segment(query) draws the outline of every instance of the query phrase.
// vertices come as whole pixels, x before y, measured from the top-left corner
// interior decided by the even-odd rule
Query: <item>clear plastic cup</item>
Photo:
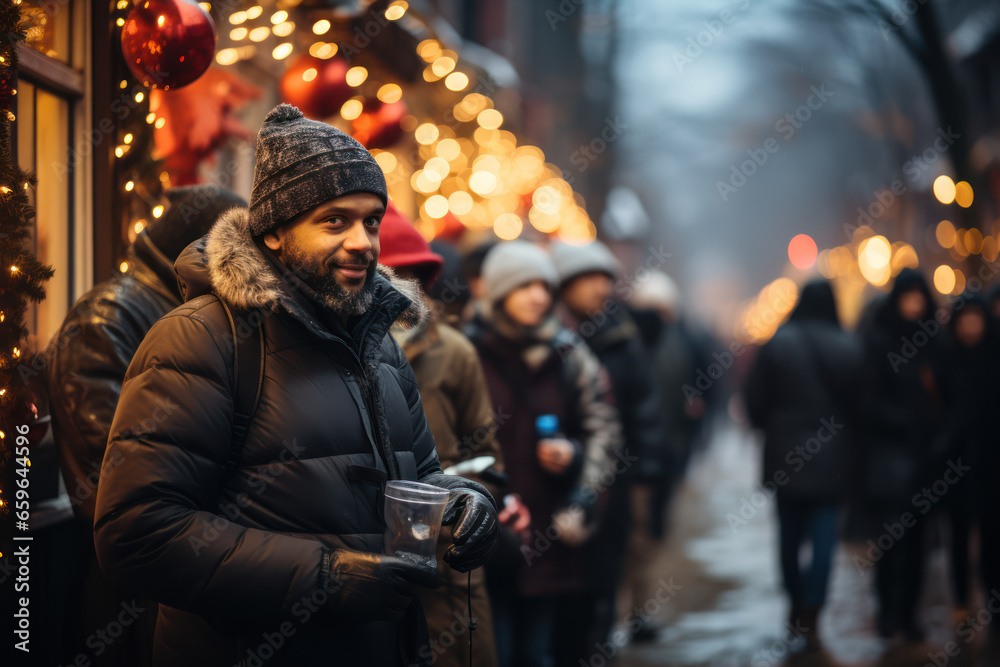
[[[386,526],[384,535],[385,555],[396,556],[436,569],[436,547],[444,510],[449,496],[449,491],[424,483],[409,481],[391,481],[386,484],[384,510]]]

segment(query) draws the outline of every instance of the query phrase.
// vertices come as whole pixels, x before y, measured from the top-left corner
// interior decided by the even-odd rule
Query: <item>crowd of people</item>
[[[282,104],[267,115],[258,137],[254,185],[249,202],[213,186],[186,186],[169,192],[171,207],[138,234],[126,271],[81,297],[50,345],[48,377],[53,402],[53,429],[65,483],[88,548],[63,660],[86,651],[86,636],[119,616],[124,603],[146,611],[96,654],[90,664],[293,665],[330,664],[425,665],[575,665],[589,660],[621,621],[620,594],[634,607],[630,641],[655,637],[655,621],[642,607],[656,596],[655,548],[665,537],[667,504],[705,419],[706,406],[678,393],[706,349],[680,318],[677,286],[664,274],[651,274],[633,287],[608,247],[508,241],[479,246],[462,258],[454,248],[431,247],[388,199],[381,171],[369,153],[342,132]],[[383,552],[385,484],[393,480],[416,480],[448,491],[436,569]]]
[[[764,432],[763,477],[775,483],[780,535],[780,561],[784,586],[791,603],[790,621],[802,620],[812,646],[819,647],[817,616],[824,602],[835,544],[846,525],[866,546],[852,559],[859,574],[873,572],[877,605],[876,629],[882,637],[921,643],[926,630],[919,616],[931,527],[946,526],[954,628],[973,616],[972,563],[978,563],[985,600],[996,594],[1000,561],[1000,532],[991,518],[1000,508],[1000,491],[993,480],[998,462],[990,407],[999,398],[994,378],[1000,370],[1000,291],[994,289],[988,299],[976,291],[951,298],[950,308],[939,307],[922,273],[909,268],[901,270],[887,295],[878,297],[866,305],[855,333],[842,329],[831,284],[823,280],[806,284],[789,319],[758,352],[743,390],[750,423]],[[801,558],[803,546],[808,546],[808,563]]]
[[[269,113],[259,133],[251,201],[209,185],[172,189],[168,211],[137,234],[126,271],[82,296],[49,347],[48,377],[60,466],[87,547],[64,657],[82,650],[92,629],[114,621],[126,603],[147,611],[91,659],[93,664],[290,665],[349,664],[577,667],[613,644],[651,640],[659,629],[647,603],[659,599],[657,557],[666,534],[669,502],[711,412],[712,393],[688,391],[711,360],[710,347],[682,318],[677,285],[663,272],[629,276],[607,245],[522,240],[489,242],[463,252],[443,242],[428,243],[388,198],[381,170],[368,151],[340,131],[282,104]],[[763,478],[776,486],[780,566],[793,620],[807,629],[807,648],[819,648],[818,622],[846,509],[874,545],[855,563],[874,572],[880,634],[920,641],[919,601],[930,516],[949,517],[953,601],[959,616],[971,604],[971,562],[979,562],[986,591],[1000,587],[997,528],[987,519],[1000,504],[1000,492],[988,473],[998,464],[987,417],[996,393],[1000,300],[965,294],[943,313],[919,271],[903,269],[889,293],[868,306],[855,333],[841,327],[833,289],[825,280],[804,285],[790,319],[757,351],[743,389],[749,421],[765,433]],[[383,550],[386,483],[415,480],[447,491],[435,569]]]

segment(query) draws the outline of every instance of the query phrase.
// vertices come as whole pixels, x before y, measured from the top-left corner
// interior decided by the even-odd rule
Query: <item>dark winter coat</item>
[[[247,209],[235,209],[221,217],[207,238],[203,255],[191,246],[175,265],[189,301],[160,320],[148,333],[128,369],[112,428],[97,501],[96,546],[102,567],[160,602],[155,651],[159,665],[230,665],[278,654],[268,665],[403,664],[404,645],[414,649],[421,622],[412,613],[400,623],[374,622],[352,615],[337,616],[323,607],[322,573],[330,551],[343,548],[374,553],[382,551],[384,523],[380,513],[381,480],[388,478],[417,479],[440,469],[412,371],[398,345],[386,334],[393,321],[413,326],[424,314],[415,284],[398,281],[382,266],[375,278],[376,304],[367,314],[349,321],[350,334],[306,299],[247,236]],[[230,448],[234,380],[230,325],[218,297],[206,293],[210,287],[229,304],[262,312],[266,370],[259,404],[234,474],[226,479],[222,470]]]
[[[497,437],[503,452],[511,492],[519,493],[531,514],[530,536],[522,552],[525,562],[518,575],[518,594],[528,597],[582,591],[587,573],[579,551],[552,537],[553,518],[584,488],[584,496],[600,496],[604,502],[612,465],[617,461],[612,454],[620,447],[620,424],[606,376],[593,354],[573,335],[553,319],[529,338],[522,338],[510,325],[496,322],[500,316],[481,313],[466,328],[466,333],[479,352],[498,425]],[[537,459],[536,417],[548,414],[558,416],[562,434],[578,444],[579,462],[561,475],[553,475],[542,468]]]
[[[429,427],[434,435],[438,456],[443,468],[480,456],[493,456],[496,460],[494,470],[503,471],[503,457],[495,436],[496,425],[481,364],[474,347],[464,335],[432,316],[425,326],[402,332],[393,331],[414,371]],[[445,582],[441,588],[419,590],[432,641],[453,633],[455,620],[468,617],[470,575],[453,570],[443,559],[443,552],[452,545],[450,526],[443,526],[438,545],[438,570]],[[477,622],[473,650],[477,667],[496,667],[497,655],[492,617],[483,568],[471,571],[471,594],[472,616]],[[450,644],[431,644],[436,667],[464,667],[469,664],[467,637],[462,637]],[[502,497],[497,489],[484,480],[472,475],[473,480],[486,484],[496,498]]]
[[[144,231],[137,236],[130,255],[126,272],[96,286],[81,297],[70,311],[48,348],[48,379],[54,436],[58,447],[60,466],[75,515],[93,525],[99,474],[123,379],[129,364],[145,335],[157,320],[181,304],[173,263],[153,243]]]
[[[788,322],[758,351],[744,389],[748,413],[752,424],[764,433],[763,482],[785,497],[821,502],[836,503],[847,499],[854,480],[856,442],[857,404],[862,356],[860,346],[855,338],[835,324],[813,320]]]
[[[587,544],[588,566],[587,584],[591,590],[608,593],[616,589],[622,574],[628,536],[632,526],[631,519],[630,484],[636,481],[660,480],[668,474],[668,461],[664,451],[666,446],[661,425],[660,396],[653,382],[648,356],[635,325],[623,310],[604,312],[599,320],[585,320],[573,328],[596,356],[609,375],[614,401],[619,413],[623,435],[619,461],[614,468],[615,478],[608,488],[607,508],[599,529]]]
[[[988,516],[991,511],[984,511],[991,498],[997,497],[995,475],[1000,459],[995,428],[991,415],[1000,398],[998,383],[1000,368],[1000,343],[986,300],[978,294],[966,294],[953,305],[949,330],[953,333],[958,319],[977,309],[983,315],[986,326],[983,338],[978,344],[969,347],[952,336],[953,356],[953,401],[951,405],[949,424],[950,445],[946,457],[951,460],[961,459],[963,465],[971,466],[971,483],[964,483],[957,490],[949,492],[947,502],[960,511]],[[945,467],[948,462],[942,461],[938,464]]]
[[[933,470],[948,445],[948,413],[950,401],[949,336],[942,318],[938,318],[932,295],[921,275],[914,270],[904,269],[897,278],[889,296],[874,315],[869,329],[863,337],[864,355],[859,436],[864,459],[863,486],[868,500],[893,515],[897,509],[911,509],[913,496],[925,484],[944,473],[945,469]],[[918,289],[925,295],[927,309],[916,322],[905,321],[898,312],[899,296],[911,289]]]

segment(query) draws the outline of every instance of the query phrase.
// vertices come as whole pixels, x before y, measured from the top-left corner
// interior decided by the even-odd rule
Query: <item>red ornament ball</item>
[[[401,100],[389,103],[384,103],[379,100],[366,100],[364,104],[364,111],[352,124],[354,137],[367,148],[371,149],[386,148],[396,143],[404,134],[401,122],[408,112],[408,106]]]
[[[215,52],[217,37],[214,21],[199,5],[188,0],[144,0],[133,8],[123,26],[121,38],[123,55],[128,66],[137,79],[146,85],[167,90],[184,86],[199,78],[210,65]]]
[[[280,92],[282,100],[299,108],[305,116],[315,119],[322,119],[336,114],[342,106],[355,92],[346,82],[346,74],[350,65],[342,58],[319,59],[308,54],[304,54],[292,62],[282,76],[280,84]]]

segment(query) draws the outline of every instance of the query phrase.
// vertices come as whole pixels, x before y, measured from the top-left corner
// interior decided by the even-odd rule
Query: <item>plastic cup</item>
[[[436,546],[444,511],[450,491],[424,483],[409,481],[391,481],[386,484],[384,510],[386,526],[384,536],[386,555],[397,556],[436,569]]]

